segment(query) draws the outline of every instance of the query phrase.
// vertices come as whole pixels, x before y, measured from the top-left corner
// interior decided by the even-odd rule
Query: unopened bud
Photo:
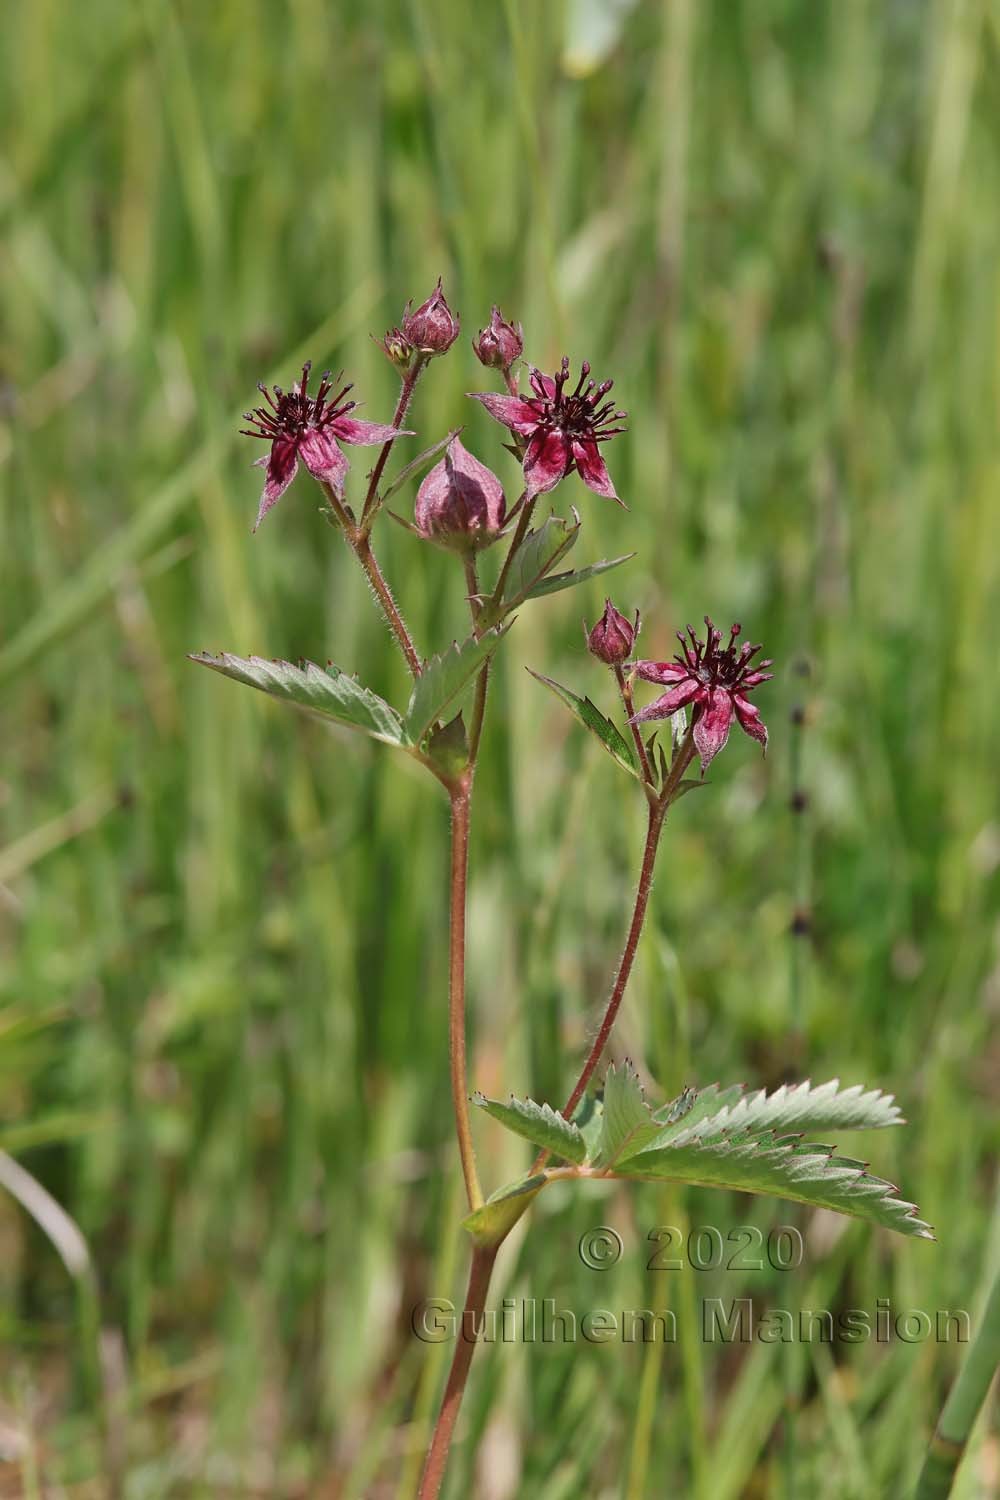
[[[612,667],[621,665],[630,655],[640,628],[640,616],[637,610],[633,625],[607,598],[603,615],[592,628],[587,637],[588,650],[599,660]]]
[[[451,311],[443,293],[440,277],[431,297],[414,311],[410,311],[409,303],[402,321],[402,334],[414,350],[430,355],[440,355],[447,351],[459,335],[461,321]]]
[[[413,347],[400,328],[396,327],[387,331],[383,339],[375,341],[393,365],[401,369],[405,369],[409,366],[414,351]]]
[[[498,306],[494,305],[488,326],[480,332],[478,338],[472,341],[473,351],[484,366],[506,370],[523,354],[523,331],[520,324],[512,324],[504,319]]]
[[[472,455],[456,436],[451,442],[444,457],[426,476],[419,488],[415,506],[415,527],[422,536],[453,550],[467,553],[490,545],[500,533],[506,519],[505,498],[501,483],[495,474]]]

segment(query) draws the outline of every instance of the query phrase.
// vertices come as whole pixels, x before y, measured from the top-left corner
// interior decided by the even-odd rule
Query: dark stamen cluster
[[[552,378],[555,388],[554,394],[549,394],[539,372],[533,370],[529,379],[537,399],[528,398],[530,403],[539,413],[539,425],[557,427],[567,435],[602,442],[625,431],[624,427],[612,424],[627,420],[627,412],[615,409],[614,402],[601,403],[614,384],[611,379],[598,383],[589,379],[591,367],[587,360],[582,363],[580,376],[575,388],[567,394],[566,388],[570,381],[569,358],[563,357],[559,371]]]
[[[312,361],[307,361],[303,366],[301,379],[289,392],[276,385],[273,392],[261,383],[257,385],[267,404],[243,414],[253,428],[240,430],[242,434],[272,442],[277,439],[298,437],[308,428],[321,429],[356,407],[357,403],[344,399],[353,387],[348,383],[334,396],[329,396],[333,386],[329,371],[323,372],[315,397],[307,394]]]
[[[725,649],[721,649],[723,634],[706,615],[707,639],[704,643],[696,636],[692,626],[686,626],[687,636],[678,630],[677,635],[683,654],[675,655],[674,660],[707,687],[721,686],[733,690],[754,685],[747,682],[748,677],[762,671],[773,664],[771,659],[765,659],[751,667],[752,660],[762,648],[761,644],[744,642],[737,653],[736,642],[742,628],[740,622],[731,625],[729,641]]]

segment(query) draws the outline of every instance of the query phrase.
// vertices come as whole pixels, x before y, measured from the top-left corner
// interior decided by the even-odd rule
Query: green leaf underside
[[[540,598],[576,586],[611,570],[632,559],[637,554],[633,552],[611,559],[602,560],[581,569],[547,576],[539,583],[532,587],[526,597],[530,599]]]
[[[456,641],[443,653],[428,660],[414,683],[404,727],[412,742],[418,743],[494,651],[508,626],[486,632],[482,638],[471,636],[460,645]]]
[[[490,1246],[498,1244],[520,1218],[545,1184],[546,1180],[543,1174],[536,1174],[507,1185],[492,1195],[482,1207],[467,1216],[462,1222],[462,1226],[470,1235],[477,1245]]]
[[[773,1131],[761,1133],[742,1131],[738,1134],[697,1139],[655,1150],[646,1149],[617,1164],[614,1177],[668,1180],[775,1196],[831,1210],[871,1222],[909,1236],[934,1239],[931,1228],[916,1216],[916,1206],[897,1197],[894,1185],[867,1173],[864,1162],[835,1156],[835,1148],[776,1137]]]
[[[478,1093],[473,1096],[473,1102],[512,1131],[544,1149],[566,1160],[580,1164],[586,1159],[587,1147],[580,1129],[546,1104],[540,1105],[531,1099],[521,1100],[511,1095],[509,1103],[492,1100]]]
[[[530,596],[563,557],[567,555],[577,540],[580,528],[578,517],[569,523],[553,515],[548,517],[537,529],[529,530],[515,556],[504,587],[503,602],[505,609],[511,609]]]
[[[363,732],[380,741],[407,749],[411,743],[398,713],[380,697],[330,663],[325,669],[305,660],[299,666],[284,660],[269,660],[254,656],[244,658],[228,654],[195,653],[190,659],[234,680],[252,686],[274,697],[319,714],[349,728]]]
[[[608,1068],[604,1084],[601,1129],[596,1152],[590,1159],[594,1165],[602,1169],[610,1168],[621,1158],[631,1156],[661,1132],[646,1102],[638,1076],[628,1059],[619,1070],[613,1063]]]
[[[587,698],[582,698],[560,684],[529,668],[531,675],[550,690],[599,741],[612,757],[629,773],[638,777],[639,769],[634,747],[622,734],[614,723],[610,720]]]

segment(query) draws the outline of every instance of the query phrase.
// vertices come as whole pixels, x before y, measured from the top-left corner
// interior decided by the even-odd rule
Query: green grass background
[[[701,1298],[752,1296],[758,1306],[971,1309],[998,1250],[998,869],[996,621],[1000,607],[1000,4],[991,0],[641,0],[635,5],[420,0],[87,0],[10,0],[0,61],[0,394],[2,766],[0,770],[0,1142],[80,1223],[98,1270],[100,1310],[15,1202],[0,1196],[0,1494],[33,1496],[411,1496],[448,1352],[412,1338],[408,1310],[421,1296],[458,1296],[465,1268],[444,1048],[446,803],[430,779],[186,662],[197,648],[335,660],[399,703],[406,673],[304,478],[254,538],[258,449],[234,432],[261,376],[289,383],[303,354],[348,371],[374,420],[392,411],[394,375],[371,341],[442,273],[466,333],[420,388],[414,421],[428,443],[455,423],[517,493],[501,430],[462,396],[484,384],[467,342],[496,300],[524,322],[530,356],[550,369],[564,351],[613,378],[632,425],[606,452],[628,514],[567,483],[584,521],[579,560],[638,550],[613,580],[616,602],[645,612],[644,649],[659,655],[687,618],[740,619],[780,665],[759,699],[773,742],[765,763],[741,736],[713,767],[710,789],[679,804],[662,853],[652,919],[616,1038],[659,1098],[687,1082],[840,1077],[896,1090],[908,1128],[858,1144],[939,1229],[936,1247],[749,1198],[647,1188],[549,1194],[503,1254],[494,1296],[554,1296],[562,1307],[674,1308],[678,1345],[507,1346],[478,1354],[447,1493],[449,1497],[905,1496],[958,1353],[936,1343],[719,1347],[698,1338]],[[528,664],[612,705],[579,631],[603,601],[596,585],[524,609],[496,678],[474,825],[470,975],[475,1085],[557,1099],[565,1092],[622,940],[643,826],[635,791],[523,671]],[[800,1270],[646,1272],[651,1228],[797,1224],[807,1247]],[[463,630],[462,586],[452,563],[385,521],[378,545],[422,650]],[[489,1186],[524,1169],[527,1151],[484,1120],[476,1128]],[[987,1418],[959,1493],[999,1494],[1000,1444]],[[626,1247],[614,1271],[588,1271],[576,1253],[582,1231],[614,1224]],[[791,940],[793,912],[809,907],[813,935]],[[811,799],[802,820],[788,810],[797,776]]]

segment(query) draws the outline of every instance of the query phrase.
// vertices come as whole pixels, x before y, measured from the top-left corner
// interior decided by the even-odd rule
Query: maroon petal
[[[539,415],[531,403],[523,398],[493,393],[468,393],[470,398],[480,401],[486,408],[490,415],[516,433],[526,435],[532,433],[538,425]]]
[[[322,428],[308,428],[299,441],[299,452],[310,473],[319,481],[327,483],[339,497],[342,493],[344,482],[349,466],[348,461],[341,451],[333,434],[334,423]]]
[[[723,688],[712,688],[708,694],[708,702],[704,706],[694,726],[693,738],[701,760],[701,769],[704,774],[712,760],[726,745],[734,712],[734,706],[729,693]]]
[[[774,674],[769,672],[757,670],[741,678],[741,687],[745,689],[749,689],[757,686],[773,678]]]
[[[640,678],[647,681],[664,684],[681,681],[689,677],[689,669],[677,662],[657,662],[649,660],[641,660],[635,663],[635,671]]]
[[[581,477],[590,489],[603,497],[615,500],[622,503],[615,489],[597,443],[589,440],[574,440],[572,444],[572,453]]]
[[[537,432],[529,441],[523,463],[523,469],[527,498],[550,491],[556,487],[566,474],[570,461],[570,444],[559,428],[546,431]]]
[[[273,442],[269,454],[255,461],[255,466],[266,466],[266,481],[253,530],[257,530],[265,516],[281,497],[295,476],[298,467],[297,444],[295,438],[281,437]]]
[[[325,430],[332,432],[339,441],[354,445],[374,445],[383,444],[401,436],[414,435],[412,431],[396,429],[390,426],[366,421],[346,416],[334,418],[327,426]]]
[[[766,753],[768,738],[768,732],[760,717],[760,711],[756,706],[739,693],[733,695],[733,700],[736,716],[741,727],[745,733],[759,742]]]
[[[628,722],[635,723],[651,720],[667,718],[692,701],[704,694],[704,688],[695,680],[689,679],[674,688],[634,715]]]
[[[530,384],[540,398],[551,401],[555,400],[557,393],[557,388],[555,380],[535,367],[531,367],[529,376]]]

